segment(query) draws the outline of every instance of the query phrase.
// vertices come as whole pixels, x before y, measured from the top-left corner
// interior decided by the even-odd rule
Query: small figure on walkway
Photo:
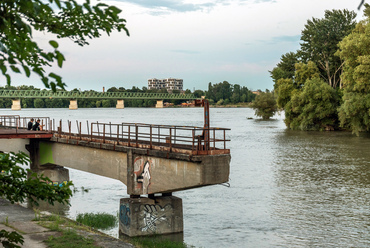
[[[34,131],[40,131],[40,119],[36,119],[38,120],[33,124],[32,129]]]
[[[34,122],[34,120],[32,117],[28,123],[28,127],[27,130],[31,130],[33,126]]]

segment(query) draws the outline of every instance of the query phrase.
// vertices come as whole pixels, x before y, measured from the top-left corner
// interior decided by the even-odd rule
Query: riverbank
[[[93,245],[97,247],[112,248],[134,248],[135,246],[119,239],[114,238],[90,228],[83,227],[79,228],[77,224],[72,227],[70,225],[62,225],[60,220],[57,221],[58,228],[51,228],[51,221],[44,217],[50,215],[48,212],[36,213],[32,210],[21,206],[17,204],[12,204],[8,201],[0,198],[0,230],[5,230],[9,232],[16,231],[22,235],[24,239],[24,244],[20,247],[35,248],[45,248],[49,247],[45,241],[63,236],[63,230],[73,230],[77,234],[86,240],[92,240]],[[67,221],[74,222],[67,219],[63,218]]]

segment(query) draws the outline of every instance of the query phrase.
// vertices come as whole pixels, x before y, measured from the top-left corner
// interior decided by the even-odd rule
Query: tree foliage
[[[64,88],[61,76],[51,72],[48,75],[45,71],[45,67],[50,67],[54,62],[61,68],[65,59],[64,55],[59,51],[59,45],[57,41],[53,40],[49,41],[49,47],[42,47],[33,39],[33,33],[38,31],[53,34],[58,38],[68,38],[81,46],[88,45],[88,39],[101,37],[102,33],[110,34],[113,30],[124,31],[129,35],[126,25],[126,21],[119,17],[121,10],[115,7],[100,3],[94,6],[90,5],[90,0],[86,0],[83,4],[79,4],[77,0],[31,0],[27,1],[19,0],[6,0],[0,2],[0,67],[2,74],[6,77],[8,86],[11,82],[10,70],[16,73],[21,73],[22,70],[28,78],[32,72],[39,76],[46,87],[55,90],[57,86]]]
[[[256,97],[252,104],[252,108],[255,109],[255,115],[261,117],[265,120],[266,120],[272,117],[277,111],[277,106],[274,94],[271,92],[260,92]]]
[[[342,10],[331,10],[333,11],[326,10],[324,18],[320,19],[316,18],[312,18],[312,20],[308,20],[302,32],[301,41],[302,39],[300,54],[301,57],[304,62],[312,61],[317,64],[321,72],[321,76],[331,87],[336,88],[339,82],[341,70],[343,62],[335,54],[338,48],[337,46],[339,42],[353,30],[356,24],[355,20],[356,14],[354,11]]]
[[[370,5],[366,3],[364,12],[366,19],[358,23],[354,31],[339,43],[339,50],[337,54],[345,61],[344,70],[342,76],[344,92],[343,99],[343,103],[339,110],[339,118],[342,127],[347,127],[357,134],[361,131],[370,131]]]
[[[208,86],[208,91],[205,92],[206,97],[211,101],[217,103],[220,105],[230,103],[248,102],[252,102],[254,100],[255,96],[248,88],[244,86],[242,87],[238,84],[233,85],[226,81],[221,82],[223,83],[212,84],[211,81]]]
[[[290,102],[285,109],[288,114],[285,122],[291,129],[310,130],[334,130],[338,125],[337,109],[339,105],[339,97],[336,91],[321,79],[317,77],[312,79],[308,79],[301,90],[295,92],[292,96]]]
[[[73,193],[69,187],[73,184],[70,182],[61,186],[52,184],[50,179],[42,175],[38,175],[30,170],[29,169],[25,170],[19,165],[25,165],[29,163],[29,159],[25,153],[8,153],[10,154],[0,153],[0,196],[8,200],[12,203],[28,200],[38,206],[38,201],[46,201],[52,205],[56,202],[65,204],[69,204],[68,200]],[[8,232],[4,230],[0,230],[0,241],[4,247],[21,247],[16,244],[23,244],[24,242],[22,236],[15,232]]]
[[[348,73],[343,65],[346,58],[337,53],[338,47],[338,43],[351,33],[356,24],[355,19],[356,15],[355,12],[346,10],[326,10],[323,19],[313,18],[308,20],[302,32],[301,39],[302,43],[300,49],[295,53],[287,53],[281,57],[281,62],[270,72],[272,80],[275,82],[274,86],[278,107],[284,109],[285,113],[285,122],[288,127],[293,129],[310,130],[336,129],[339,128],[338,114],[337,109],[340,105],[340,99],[342,95],[341,83],[341,79],[344,79]],[[366,72],[365,63],[362,72]],[[359,80],[358,76],[355,80]]]

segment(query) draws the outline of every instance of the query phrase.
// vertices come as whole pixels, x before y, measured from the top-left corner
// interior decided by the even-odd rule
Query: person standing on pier
[[[33,126],[34,122],[34,120],[32,117],[28,123],[28,127],[27,130],[31,130]]]

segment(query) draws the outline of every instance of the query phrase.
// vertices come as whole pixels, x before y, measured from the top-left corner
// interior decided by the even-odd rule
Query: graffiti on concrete
[[[69,182],[67,181],[60,182],[56,181],[51,181],[53,182],[48,182],[49,185],[52,185],[62,187],[62,186],[67,184]]]
[[[151,182],[151,171],[150,173],[151,167],[151,161],[149,160],[144,159],[140,157],[137,157],[134,162],[134,172],[136,179],[137,185],[136,183],[137,187],[138,188],[142,189],[143,194],[148,194],[148,189]]]
[[[155,233],[157,229],[157,225],[161,222],[167,222],[170,226],[170,220],[166,216],[171,215],[172,211],[172,205],[170,204],[166,204],[163,208],[162,206],[157,204],[153,205],[146,204],[141,206],[144,213],[144,220],[143,218],[144,223],[144,227],[142,227],[142,231],[145,232],[151,232]]]
[[[130,225],[131,220],[130,219],[130,209],[128,205],[126,205],[122,204],[120,207],[120,216],[119,214],[120,221],[124,226],[129,227]]]

